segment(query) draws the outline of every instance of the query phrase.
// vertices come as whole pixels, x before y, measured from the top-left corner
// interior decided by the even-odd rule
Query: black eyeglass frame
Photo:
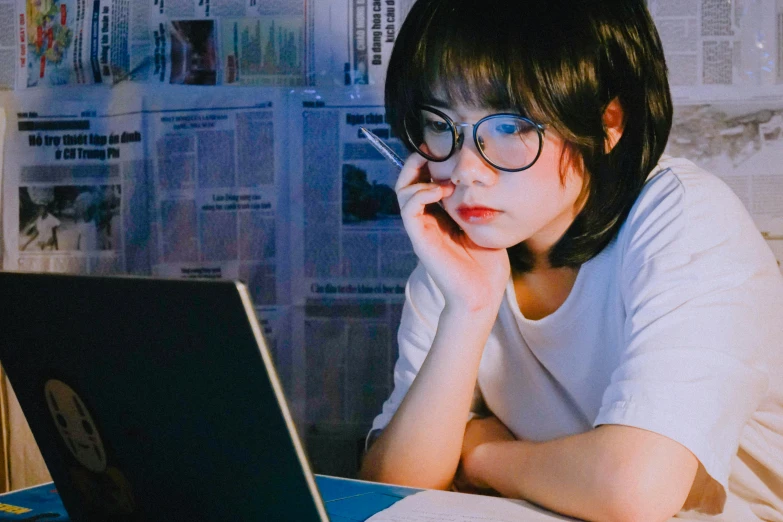
[[[496,169],[507,172],[519,172],[531,168],[539,158],[542,152],[544,138],[545,126],[535,122],[524,116],[513,113],[501,113],[491,114],[482,118],[473,124],[456,122],[443,112],[434,107],[426,105],[420,105],[416,110],[428,110],[443,118],[450,125],[452,132],[452,148],[444,158],[435,158],[423,152],[415,143],[411,136],[407,117],[402,120],[407,139],[414,149],[426,159],[435,162],[446,162],[462,144],[464,140],[464,130],[461,136],[456,128],[472,125],[473,129],[472,136],[477,149],[484,160]],[[478,139],[477,129],[484,121],[502,117],[511,117],[520,119],[531,124],[538,134],[538,151],[534,159],[528,164],[522,168],[512,169],[499,166],[487,157]]]

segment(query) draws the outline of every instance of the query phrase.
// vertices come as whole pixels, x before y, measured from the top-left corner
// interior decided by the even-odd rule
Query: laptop
[[[0,358],[68,513],[73,521],[254,520],[329,521],[287,406],[246,287],[237,281],[175,280],[135,277],[98,277],[0,272],[0,295],[4,301],[0,341]]]

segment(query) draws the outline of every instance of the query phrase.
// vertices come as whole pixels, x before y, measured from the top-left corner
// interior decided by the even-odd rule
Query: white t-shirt
[[[98,233],[96,223],[93,221],[79,221],[76,227],[78,234],[78,250],[83,251],[94,251],[99,250],[98,241]]]
[[[617,237],[599,255],[581,266],[569,296],[556,312],[539,320],[528,320],[520,313],[511,279],[481,360],[477,383],[486,405],[517,437],[538,442],[584,432],[602,424],[620,424],[646,429],[669,437],[691,450],[714,480],[715,495],[703,502],[721,505],[729,493],[722,520],[783,520],[783,278],[771,251],[738,198],[722,181],[685,160],[664,157],[651,175]],[[373,430],[385,428],[401,402],[431,347],[445,299],[420,264],[409,278],[399,335],[399,358],[394,369],[394,390],[373,422]]]
[[[50,241],[54,240],[54,235],[53,230],[61,225],[61,221],[48,212],[45,217],[41,216],[36,219],[36,228],[39,234],[37,238],[37,243],[41,249],[50,246]]]

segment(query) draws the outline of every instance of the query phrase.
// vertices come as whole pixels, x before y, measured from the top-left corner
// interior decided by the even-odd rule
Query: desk
[[[332,522],[357,522],[365,520],[374,514],[390,506],[402,498],[420,490],[410,488],[366,482],[329,476],[316,475],[316,481],[328,513]],[[52,482],[29,488],[0,495],[0,520],[29,521],[50,521],[65,522],[70,520]],[[349,497],[351,502],[345,502]]]

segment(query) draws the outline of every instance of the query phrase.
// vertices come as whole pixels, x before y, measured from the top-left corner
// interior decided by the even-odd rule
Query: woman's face
[[[443,199],[443,206],[448,213],[476,244],[489,248],[507,248],[524,241],[534,253],[545,254],[562,236],[576,217],[584,201],[580,197],[584,184],[584,174],[574,167],[572,161],[561,161],[564,143],[553,131],[547,129],[544,134],[543,146],[540,156],[533,166],[521,172],[508,172],[497,169],[485,161],[478,151],[472,137],[472,127],[466,127],[463,146],[444,162],[429,162],[428,167],[433,181],[454,187],[453,193]],[[474,123],[498,110],[453,105],[442,107],[442,111],[457,123]]]

